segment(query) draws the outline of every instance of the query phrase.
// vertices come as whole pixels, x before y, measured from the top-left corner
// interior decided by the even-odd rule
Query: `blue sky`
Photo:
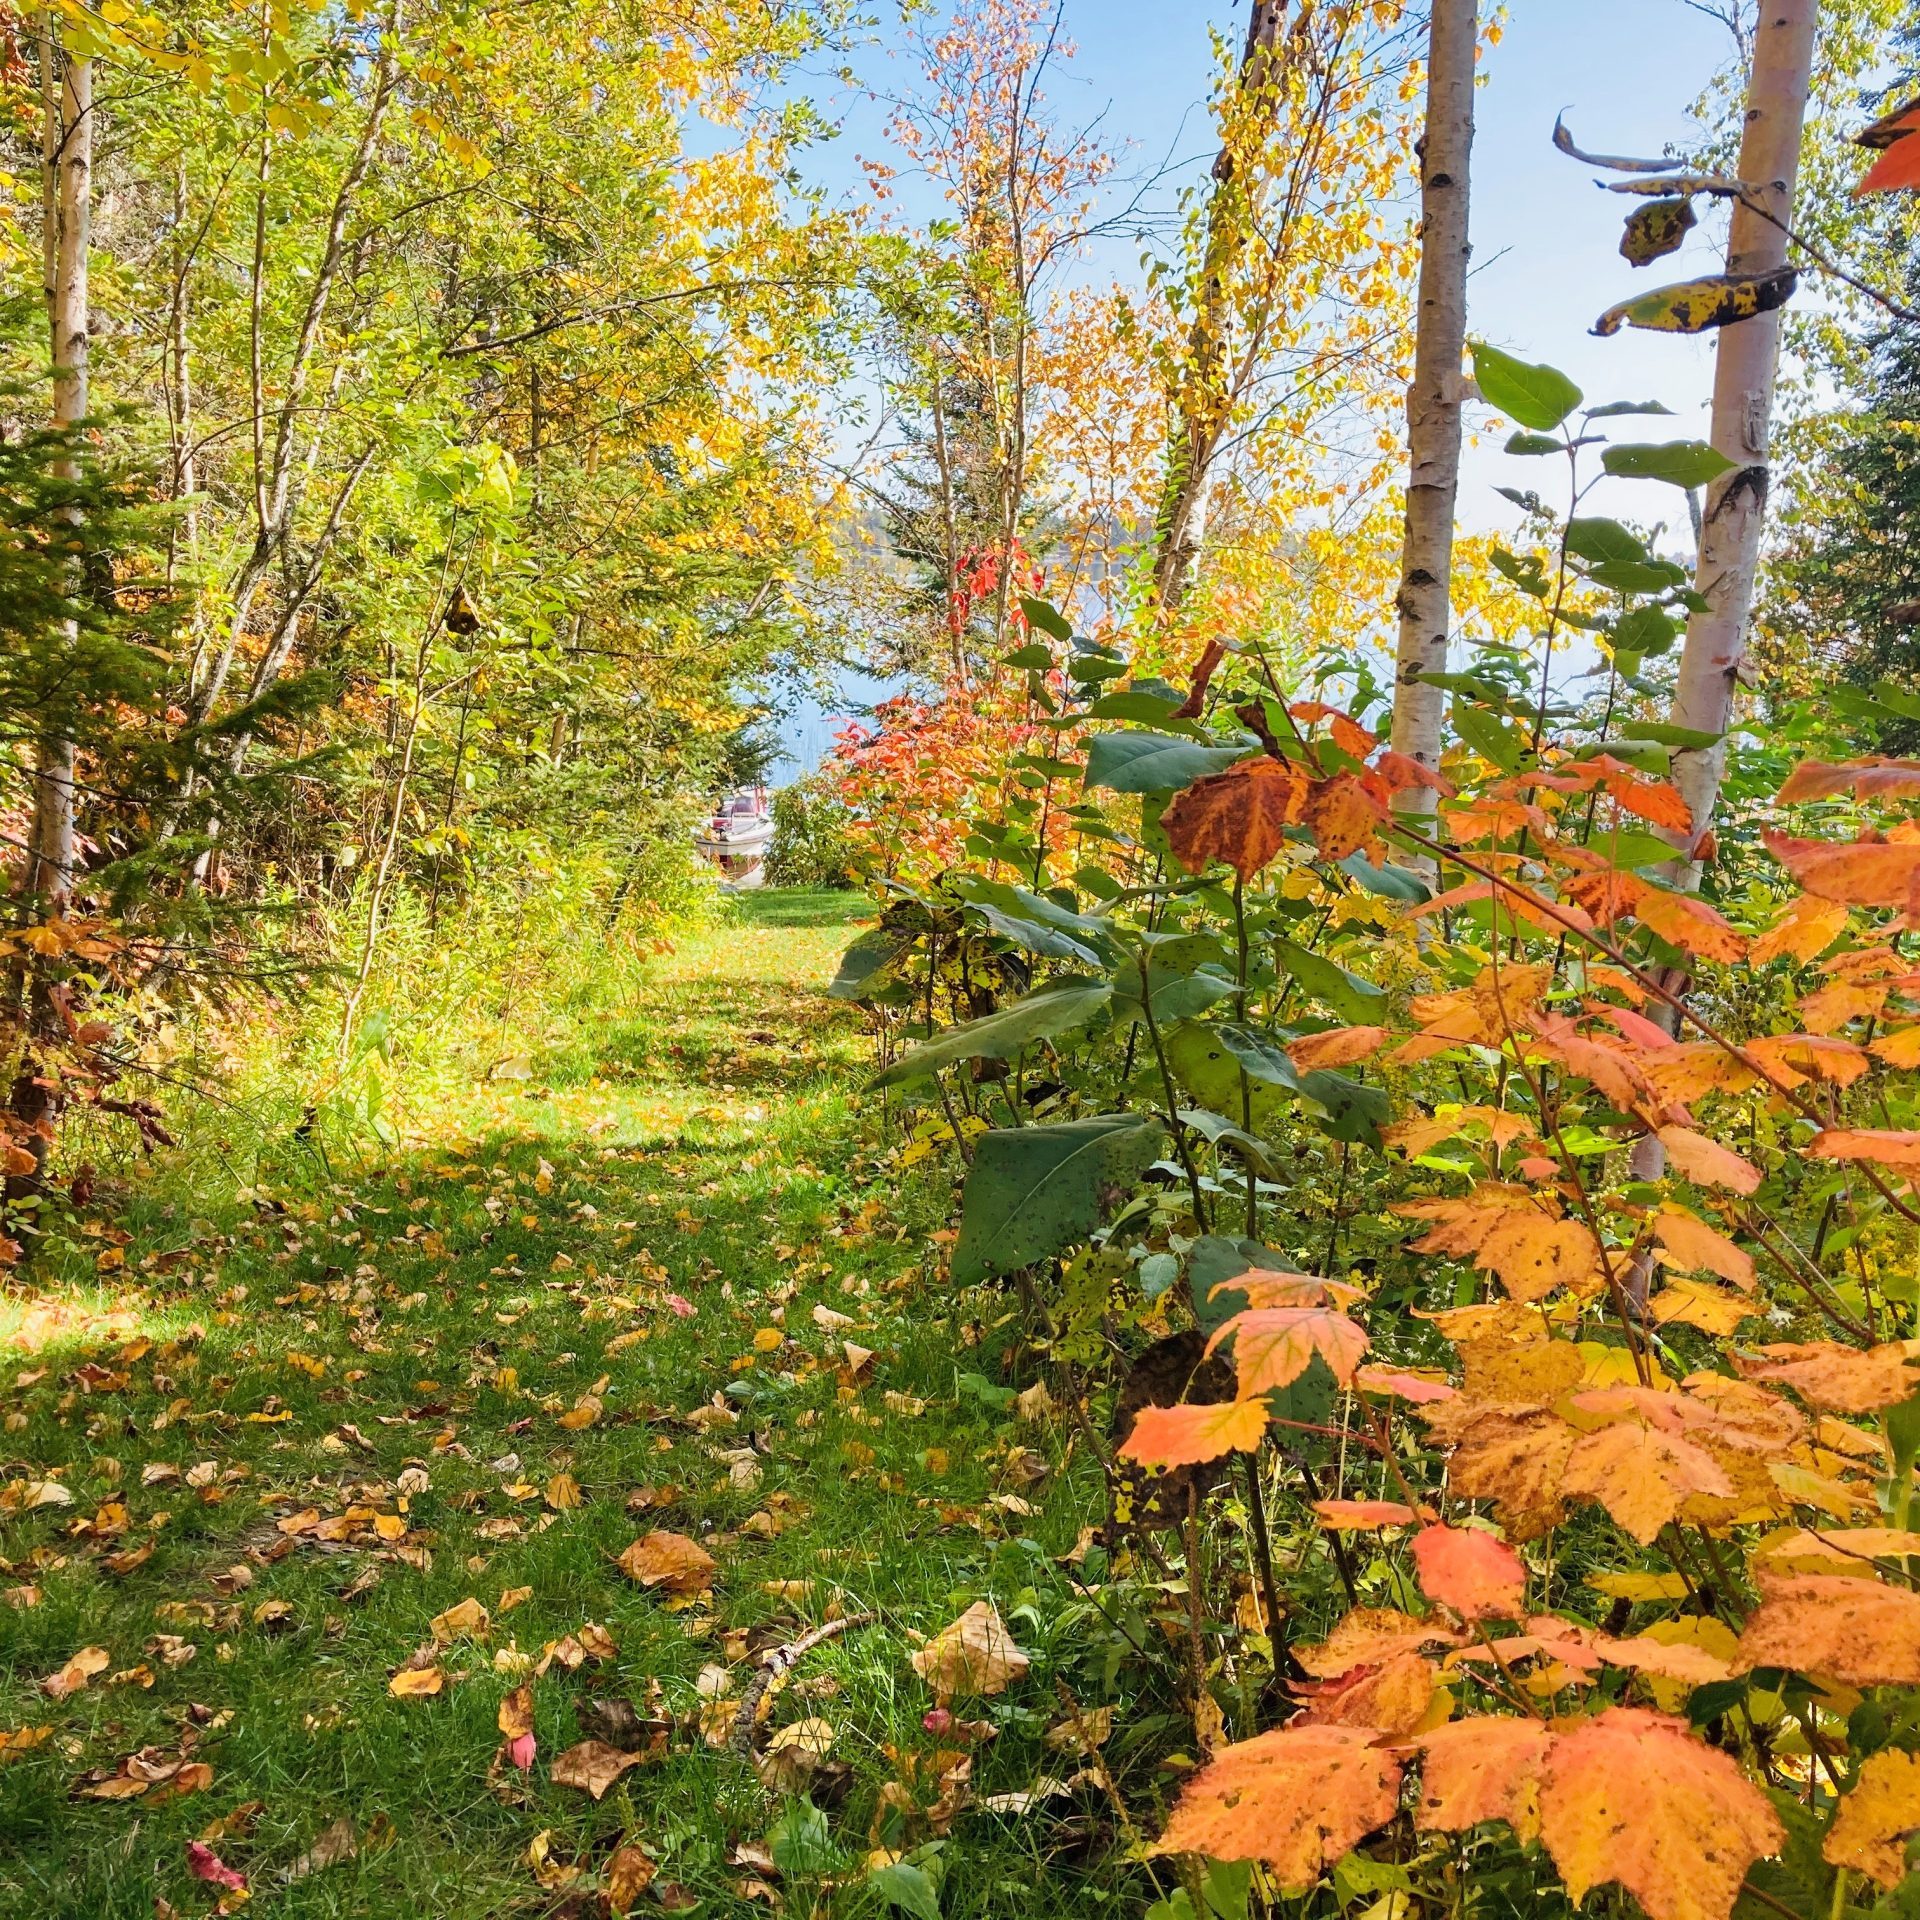
[[[1602,309],[1658,280],[1717,270],[1718,228],[1704,219],[1683,254],[1636,273],[1617,254],[1623,202],[1596,189],[1593,173],[1554,151],[1549,136],[1561,110],[1578,142],[1595,151],[1656,153],[1690,131],[1689,108],[1731,50],[1726,30],[1679,0],[1516,0],[1500,42],[1484,61],[1474,143],[1470,330],[1516,353],[1560,366],[1595,400],[1660,399],[1679,415],[1667,431],[1704,437],[1712,341],[1627,332],[1602,341],[1586,331]],[[1048,88],[1057,111],[1068,122],[1100,118],[1102,132],[1125,149],[1114,195],[1170,159],[1187,162],[1186,178],[1210,160],[1205,102],[1211,74],[1210,29],[1242,34],[1246,7],[1223,0],[1066,0],[1067,31],[1077,50]],[[839,191],[856,191],[858,155],[882,153],[885,108],[820,76],[814,98],[843,132],[810,155],[809,173]],[[1504,529],[1516,516],[1494,487],[1540,482],[1537,466],[1500,455],[1501,430],[1467,452],[1459,517],[1469,528]],[[905,91],[918,77],[909,59],[882,46],[856,62],[860,80],[879,91]],[[1115,234],[1076,270],[1099,280],[1136,275],[1138,245]],[[808,758],[818,744],[800,723],[793,744]],[[911,212],[928,212],[904,182],[900,201]],[[1654,502],[1623,497],[1618,508],[1647,511]]]

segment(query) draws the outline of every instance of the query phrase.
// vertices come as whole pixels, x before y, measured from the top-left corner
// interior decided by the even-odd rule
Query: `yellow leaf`
[[[438,1664],[422,1668],[406,1667],[395,1673],[389,1683],[389,1693],[396,1698],[423,1698],[436,1696],[442,1691],[445,1677]]]

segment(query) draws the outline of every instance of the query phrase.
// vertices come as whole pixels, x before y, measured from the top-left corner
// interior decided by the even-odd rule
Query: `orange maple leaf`
[[[1417,1524],[1422,1516],[1415,1509],[1401,1502],[1378,1500],[1322,1499],[1312,1502],[1312,1509],[1320,1525],[1331,1531],[1369,1530]]]
[[[1286,1052],[1299,1072],[1346,1066],[1368,1057],[1387,1039],[1388,1029],[1377,1026],[1352,1026],[1305,1036],[1290,1043]]]
[[[1422,1528],[1411,1543],[1419,1585],[1429,1598],[1467,1621],[1518,1618],[1524,1611],[1527,1570],[1511,1546],[1482,1530],[1435,1525]]]
[[[1763,1601],[1746,1622],[1733,1663],[1736,1673],[1770,1666],[1830,1677],[1857,1686],[1920,1684],[1920,1594],[1865,1578],[1815,1575],[1773,1579],[1759,1575]]]
[[[1414,1652],[1430,1645],[1459,1645],[1462,1636],[1443,1623],[1393,1610],[1362,1607],[1350,1611],[1336,1625],[1323,1644],[1296,1646],[1293,1652],[1308,1673],[1317,1677],[1335,1677],[1363,1665],[1377,1665],[1406,1652]]]
[[[1278,855],[1286,826],[1300,820],[1307,787],[1306,777],[1285,763],[1263,757],[1198,780],[1175,797],[1164,813],[1163,824],[1172,850],[1189,871],[1198,871],[1215,857],[1232,867],[1244,882]]]
[[[1148,1406],[1141,1409],[1126,1442],[1118,1449],[1121,1456],[1146,1466],[1168,1468],[1209,1462],[1233,1451],[1252,1451],[1266,1431],[1268,1416],[1262,1401],[1242,1399],[1215,1403],[1185,1403],[1171,1407]]]
[[[1730,1757],[1691,1734],[1682,1719],[1638,1708],[1613,1708],[1554,1735],[1540,1775],[1540,1835],[1576,1906],[1593,1886],[1613,1880],[1629,1890],[1653,1920],[1727,1920],[1750,1865],[1785,1844],[1785,1830],[1767,1798]]]
[[[1857,797],[1894,799],[1920,794],[1920,761],[1891,759],[1878,756],[1841,763],[1803,762],[1794,768],[1775,796],[1782,803],[1820,799],[1851,790]]]
[[[1770,828],[1763,830],[1763,842],[1809,894],[1846,905],[1908,909],[1912,905],[1920,875],[1920,842],[1860,841],[1841,843],[1797,839]]]
[[[1755,1283],[1755,1267],[1751,1256],[1688,1210],[1668,1203],[1655,1214],[1652,1229],[1654,1238],[1663,1251],[1665,1263],[1686,1270],[1708,1270],[1746,1291]]]
[[[1302,1375],[1318,1353],[1343,1387],[1351,1382],[1354,1370],[1370,1344],[1365,1330],[1347,1316],[1323,1307],[1286,1306],[1250,1309],[1232,1317],[1215,1332],[1207,1346],[1210,1355],[1229,1337],[1233,1338],[1238,1397],[1245,1402],[1289,1384]]]
[[[1920,1827],[1920,1756],[1889,1748],[1866,1759],[1854,1788],[1844,1796],[1822,1847],[1822,1858],[1835,1866],[1860,1870],[1886,1890],[1897,1888],[1908,1873],[1905,1839]]]
[[[1844,903],[1819,899],[1803,893],[1755,941],[1748,956],[1756,967],[1786,956],[1804,962],[1815,958],[1846,930],[1849,911]]]
[[[1285,1891],[1303,1892],[1368,1834],[1394,1818],[1403,1766],[1397,1757],[1374,1744],[1375,1734],[1366,1728],[1296,1724],[1223,1749],[1187,1783],[1155,1849],[1160,1852],[1193,1851],[1221,1860],[1264,1861]]]
[[[1709,1137],[1683,1126],[1670,1125],[1659,1128],[1656,1136],[1666,1152],[1671,1167],[1683,1177],[1699,1185],[1717,1185],[1743,1195],[1752,1194],[1761,1183],[1762,1175],[1748,1161]]]
[[[1650,1544],[1691,1494],[1731,1495],[1733,1489],[1725,1471],[1706,1450],[1686,1438],[1629,1420],[1613,1424],[1578,1439],[1570,1452],[1562,1483],[1565,1493],[1585,1497],[1601,1505],[1617,1523],[1643,1545]]]
[[[1554,1736],[1542,1722],[1523,1718],[1474,1716],[1427,1733],[1416,1743],[1422,1756],[1421,1794],[1414,1820],[1420,1831],[1463,1832],[1489,1820],[1504,1820],[1524,1842],[1537,1835],[1539,1820],[1539,1773]]]
[[[1886,1342],[1862,1351],[1833,1341],[1763,1345],[1759,1360],[1736,1353],[1734,1363],[1745,1379],[1789,1386],[1812,1406],[1860,1414],[1897,1404],[1920,1390],[1920,1371],[1914,1364],[1920,1357],[1920,1341]]]
[[[1292,1691],[1305,1702],[1304,1709],[1290,1725],[1362,1726],[1393,1737],[1410,1733],[1420,1725],[1435,1701],[1437,1675],[1433,1664],[1416,1652],[1405,1652],[1377,1666],[1364,1666],[1329,1681],[1296,1683]]]
[[[1871,1129],[1827,1129],[1815,1135],[1807,1150],[1816,1157],[1853,1161],[1865,1161],[1903,1169],[1920,1168],[1920,1132]]]
[[[1305,799],[1302,817],[1323,858],[1336,861],[1373,844],[1390,813],[1355,775],[1341,774],[1327,780],[1313,782]]]

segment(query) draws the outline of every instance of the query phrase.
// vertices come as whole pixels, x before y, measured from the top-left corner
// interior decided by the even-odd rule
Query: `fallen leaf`
[[[958,1619],[940,1631],[910,1657],[913,1668],[943,1702],[955,1697],[996,1695],[1028,1671],[1029,1658],[1018,1646],[990,1600],[974,1602]]]
[[[186,1848],[187,1865],[191,1874],[201,1881],[235,1891],[243,1891],[248,1887],[245,1876],[228,1867],[206,1846],[198,1841],[190,1841]]]
[[[627,1770],[640,1763],[641,1755],[623,1752],[598,1740],[587,1739],[561,1752],[553,1761],[551,1777],[556,1784],[573,1787],[586,1792],[597,1802]]]
[[[321,1831],[307,1849],[288,1866],[283,1877],[290,1883],[357,1857],[358,1845],[354,1822],[350,1816],[342,1814]]]
[[[424,1698],[438,1695],[443,1689],[445,1677],[438,1664],[421,1667],[403,1667],[394,1674],[389,1683],[389,1694],[397,1698]]]
[[[506,1755],[510,1764],[520,1771],[531,1769],[536,1749],[534,1727],[534,1699],[532,1686],[524,1684],[504,1696],[497,1714],[497,1725],[503,1736]]]
[[[666,1530],[655,1530],[630,1544],[617,1561],[628,1576],[646,1588],[659,1587],[673,1594],[696,1594],[711,1588],[718,1564],[704,1548],[686,1536]]]
[[[657,1864],[639,1847],[624,1843],[613,1854],[607,1863],[605,1890],[608,1904],[613,1914],[623,1916],[630,1912],[634,1904],[652,1883],[658,1871]]]
[[[435,1617],[429,1622],[434,1643],[445,1646],[462,1637],[484,1638],[490,1630],[491,1622],[487,1609],[477,1598],[468,1597]]]
[[[56,1672],[41,1683],[41,1689],[48,1697],[59,1700],[84,1689],[91,1677],[107,1670],[111,1664],[111,1655],[107,1649],[95,1645],[79,1650]]]

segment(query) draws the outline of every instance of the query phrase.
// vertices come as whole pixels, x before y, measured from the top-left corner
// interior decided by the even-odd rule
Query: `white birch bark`
[[[1461,442],[1474,76],[1477,34],[1476,0],[1431,0],[1425,130],[1421,145],[1421,241],[1414,379],[1409,398],[1409,465],[1401,582],[1396,601],[1399,618],[1391,747],[1428,768],[1437,767],[1441,752],[1446,694],[1422,676],[1445,671],[1448,657],[1452,547]],[[1398,793],[1395,806],[1415,824],[1430,821],[1438,795],[1422,786]]]

